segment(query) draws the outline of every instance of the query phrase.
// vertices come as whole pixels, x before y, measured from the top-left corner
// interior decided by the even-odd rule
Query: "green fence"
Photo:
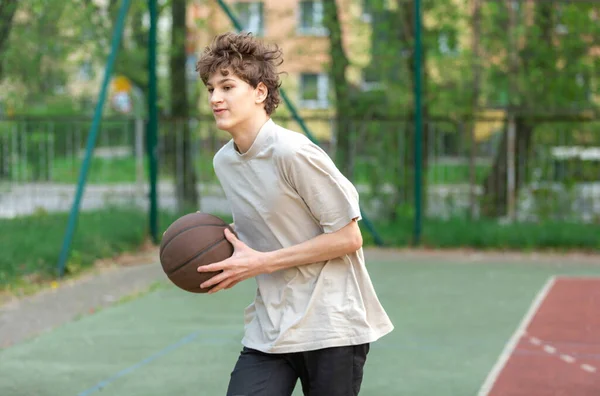
[[[507,119],[491,119],[459,121],[447,119],[432,119],[425,122],[424,157],[424,206],[426,218],[498,219],[520,221],[560,220],[582,222],[598,222],[600,214],[600,196],[598,178],[600,171],[600,121],[560,121],[537,118],[534,127],[523,132],[533,136],[526,142],[517,131],[512,157],[506,145]],[[90,121],[86,119],[59,119],[24,118],[0,121],[0,181],[3,216],[24,215],[40,209],[64,211],[70,204],[70,194],[77,179],[82,162]],[[365,210],[375,221],[386,221],[409,214],[413,205],[413,126],[410,120],[381,118],[355,121],[350,124],[350,167],[347,175],[358,187]],[[210,211],[228,211],[211,164],[213,155],[229,139],[227,134],[216,129],[211,118],[193,118],[186,121],[165,119],[159,122],[159,203],[163,209],[178,209],[192,191],[195,195],[196,207]],[[106,204],[133,203],[144,208],[147,203],[148,177],[145,147],[144,121],[132,119],[105,119],[102,124],[90,171],[83,208],[96,208]],[[322,145],[333,158],[336,148],[335,121],[325,118],[307,118],[306,123],[318,133],[323,131]],[[294,120],[274,117],[277,122],[293,130],[298,130]]]
[[[486,119],[459,121],[447,119],[429,119],[424,122],[423,215],[421,242],[423,246],[510,249],[600,249],[600,121],[537,119],[532,129],[517,128],[514,144],[507,144],[508,119]],[[0,241],[4,254],[0,261],[0,284],[33,273],[54,274],[69,211],[73,203],[89,130],[90,119],[30,118],[0,119],[0,227],[3,231]],[[149,238],[150,187],[144,128],[145,120],[107,118],[102,121],[90,166],[71,254],[65,268],[68,274],[100,258],[137,248]],[[349,126],[351,160],[347,175],[359,189],[362,208],[386,246],[410,246],[414,239],[414,184],[412,139],[413,133],[411,120],[378,118],[352,121]],[[212,117],[183,120],[161,119],[159,123],[158,156],[158,229],[160,233],[181,213],[200,210],[230,218],[229,206],[212,168],[212,156],[229,138],[225,132],[216,130]],[[334,119],[309,117],[306,122],[319,136],[323,147],[333,158],[339,149]],[[299,130],[293,119],[275,117],[276,121],[294,131]],[[372,235],[362,223],[365,244],[374,244]],[[531,134],[526,141],[521,133]],[[29,254],[35,245],[35,255]]]

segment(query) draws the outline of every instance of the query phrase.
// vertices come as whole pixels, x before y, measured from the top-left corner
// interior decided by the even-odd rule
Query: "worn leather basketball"
[[[191,213],[181,217],[171,224],[164,233],[160,246],[160,262],[165,273],[172,282],[181,289],[195,293],[207,293],[211,288],[200,288],[200,284],[211,278],[220,272],[205,272],[201,273],[197,271],[198,267],[224,260],[232,256],[234,249],[231,243],[225,238],[224,229],[228,228],[233,232],[232,228],[219,217],[205,213]]]

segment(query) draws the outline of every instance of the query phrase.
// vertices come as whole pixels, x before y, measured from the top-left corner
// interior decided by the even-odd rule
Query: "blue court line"
[[[195,332],[168,346],[143,360],[118,372],[112,376],[100,382],[94,386],[78,394],[78,396],[87,396],[93,393],[101,390],[118,379],[151,362],[163,356],[176,349],[193,341],[201,334],[206,332],[206,330],[201,330]]]

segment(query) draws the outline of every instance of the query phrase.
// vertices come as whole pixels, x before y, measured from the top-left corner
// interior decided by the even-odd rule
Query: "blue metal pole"
[[[58,274],[61,278],[64,274],[66,262],[69,255],[74,232],[75,231],[82,197],[84,192],[87,176],[101,121],[103,106],[106,98],[107,88],[109,84],[123,31],[126,17],[130,4],[130,0],[123,0],[120,8],[116,25],[113,34],[110,54],[106,66],[100,93],[96,106],[93,120],[88,137],[85,155],[79,175],[75,198],[71,208],[66,232],[63,241],[62,249],[60,253],[58,264]]]
[[[420,0],[414,0],[414,27],[415,25],[414,74],[415,83],[414,86],[415,122],[414,151],[414,196],[415,206],[414,229],[414,244],[419,245],[421,241],[422,221],[422,126],[422,98],[421,79],[422,75],[421,66],[422,44],[421,31],[421,13]]]
[[[151,237],[154,243],[158,243],[158,208],[157,185],[158,173],[157,154],[158,126],[157,93],[156,61],[157,53],[157,0],[148,0],[150,19],[148,61],[149,82],[148,91],[148,114],[149,116],[147,128],[147,152],[149,160],[149,177],[150,181],[149,202],[149,228]]]

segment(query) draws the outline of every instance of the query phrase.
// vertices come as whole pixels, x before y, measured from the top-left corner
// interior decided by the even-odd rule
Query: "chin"
[[[235,123],[230,120],[217,119],[216,121],[216,125],[218,129],[228,132],[235,126]]]

